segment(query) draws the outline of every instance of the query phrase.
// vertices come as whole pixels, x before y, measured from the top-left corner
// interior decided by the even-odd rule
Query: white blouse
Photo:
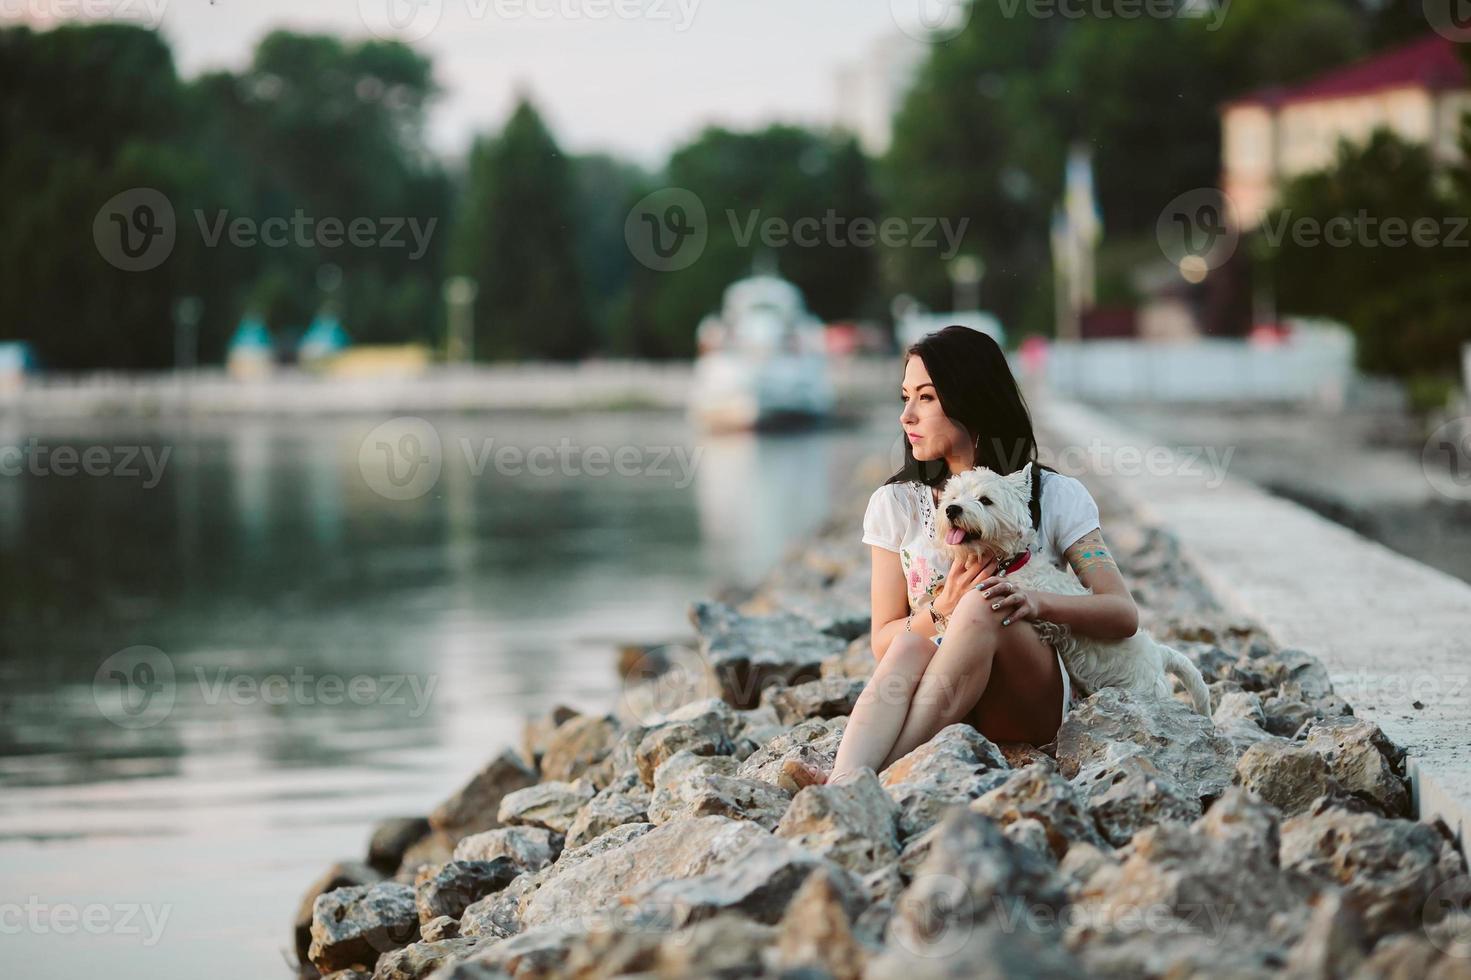
[[[911,610],[917,607],[926,596],[938,594],[951,563],[934,545],[934,504],[929,486],[915,481],[881,485],[871,496],[863,521],[863,543],[899,552],[907,584]],[[1098,506],[1085,486],[1075,478],[1043,469],[1041,503],[1041,556],[1062,570],[1067,568],[1063,554],[1079,539],[1100,526]]]

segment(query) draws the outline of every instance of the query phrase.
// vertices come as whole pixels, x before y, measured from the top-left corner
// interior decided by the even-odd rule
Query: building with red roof
[[[1454,41],[1437,34],[1321,75],[1297,86],[1266,89],[1225,104],[1221,110],[1223,133],[1223,189],[1235,206],[1240,225],[1247,230],[1258,226],[1286,180],[1333,165],[1339,141],[1365,142],[1376,129],[1386,128],[1407,141],[1429,146],[1436,159],[1448,164],[1460,160],[1459,136],[1462,115],[1471,110],[1471,91],[1466,63]]]

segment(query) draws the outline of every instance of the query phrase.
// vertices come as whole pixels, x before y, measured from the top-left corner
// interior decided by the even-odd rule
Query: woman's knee
[[[999,630],[1000,617],[997,611],[990,608],[992,600],[982,597],[980,590],[971,589],[962,596],[952,614],[950,623],[951,627],[963,622],[968,629],[991,632]]]

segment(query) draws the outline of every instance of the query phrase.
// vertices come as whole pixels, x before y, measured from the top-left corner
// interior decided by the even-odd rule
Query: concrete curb
[[[1229,455],[1223,462],[1191,453],[1196,447],[1165,447],[1078,403],[1041,392],[1030,398],[1038,427],[1048,432],[1057,457],[1041,460],[1065,473],[1110,479],[1124,500],[1146,519],[1175,533],[1184,553],[1226,607],[1260,624],[1276,644],[1305,650],[1323,660],[1337,693],[1405,750],[1415,812],[1421,820],[1444,819],[1466,851],[1465,831],[1471,823],[1471,586],[1366,539],[1303,508],[1229,475]]]

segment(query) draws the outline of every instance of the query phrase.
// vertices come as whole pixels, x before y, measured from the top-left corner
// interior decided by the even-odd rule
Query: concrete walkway
[[[1440,817],[1462,838],[1471,818],[1471,586],[1359,536],[1291,502],[1273,496],[1201,457],[1169,448],[1079,404],[1040,392],[1028,397],[1039,428],[1045,431],[1058,456],[1041,461],[1078,476],[1080,466],[1111,482],[1148,519],[1176,534],[1185,553],[1225,605],[1260,624],[1279,645],[1307,650],[1327,665],[1337,693],[1352,705],[1357,716],[1376,722],[1393,741],[1406,750],[1417,815],[1425,821]]]

